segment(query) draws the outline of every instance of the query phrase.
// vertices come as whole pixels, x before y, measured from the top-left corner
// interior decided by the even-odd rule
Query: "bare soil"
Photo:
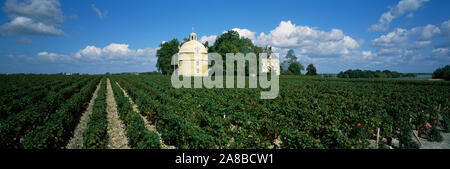
[[[128,142],[128,139],[125,134],[125,126],[119,117],[117,108],[117,104],[115,100],[110,81],[109,77],[107,80],[107,99],[106,97],[107,105],[107,110],[108,128],[108,132],[109,139],[108,148],[113,149],[130,149]]]
[[[441,133],[441,134],[443,137],[443,141],[441,142],[432,142],[425,140],[427,139],[420,138],[420,140],[423,145],[422,144],[421,149],[450,149],[450,133]]]
[[[70,140],[66,147],[66,149],[81,149],[83,146],[83,134],[87,127],[87,124],[89,120],[90,115],[92,114],[94,102],[98,95],[98,92],[100,88],[102,82],[100,80],[100,83],[98,84],[96,89],[92,97],[86,110],[82,115],[78,124],[74,131],[74,135],[73,136]]]

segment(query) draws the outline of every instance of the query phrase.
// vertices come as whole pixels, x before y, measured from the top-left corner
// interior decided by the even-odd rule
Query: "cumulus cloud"
[[[329,32],[306,26],[298,26],[290,22],[292,21],[282,21],[277,27],[268,34],[262,33],[258,36],[256,40],[256,44],[261,45],[268,45],[281,48],[293,48],[298,50],[300,55],[307,55],[310,57],[335,57],[343,55],[347,55],[353,53],[356,49],[360,47],[359,43],[351,37],[344,34],[341,30],[337,29],[333,29]]]
[[[27,0],[23,1],[11,0],[7,0],[4,5],[3,10],[8,16],[11,20],[11,21],[2,25],[0,29],[2,35],[26,34],[33,35],[60,36],[64,35],[63,31],[57,28],[59,26],[64,22],[64,17],[62,13],[60,4],[58,0]]]
[[[61,36],[65,34],[62,30],[58,29],[54,26],[45,24],[41,22],[37,22],[29,18],[20,16],[15,18],[10,22],[0,26],[0,30],[3,35],[10,35],[21,34],[36,35],[57,36]]]
[[[384,63],[390,62],[391,63],[400,63],[423,60],[431,57],[427,55],[423,55],[423,53],[426,49],[430,47],[434,40],[444,35],[441,29],[445,29],[445,26],[440,27],[430,24],[422,27],[415,27],[411,29],[407,29],[397,28],[394,30],[371,41],[371,45],[376,48],[376,56],[380,59],[384,59]],[[448,50],[445,48],[436,48],[430,54],[432,58],[441,58],[447,56],[448,58]]]
[[[203,36],[200,38],[200,42],[203,43],[208,42],[209,45],[213,45],[217,38],[217,37],[216,35],[212,35],[210,36]]]
[[[449,62],[450,60],[450,49],[448,48],[437,48],[433,49],[431,53],[431,57],[434,59],[441,60],[441,61],[443,60]]]
[[[106,18],[106,17],[108,13],[108,11],[106,11],[106,10],[102,12],[99,8],[95,7],[95,4],[91,4],[91,7],[94,12],[98,15],[99,19],[101,19]]]
[[[76,57],[74,58],[81,59],[82,57],[84,58],[92,60],[100,60],[101,53],[101,49],[94,46],[86,46],[85,48],[80,50],[74,55]]]
[[[248,29],[232,28],[234,29],[230,29],[237,32],[238,32],[239,36],[242,37],[247,38],[253,41],[255,40],[255,38],[256,32],[253,32]],[[225,33],[226,33],[226,31],[222,32]]]
[[[443,62],[450,62],[450,20],[443,22],[440,27],[440,37],[442,37],[444,41],[443,43],[438,45],[432,50],[430,58],[434,60],[440,61]]]
[[[37,55],[39,59],[46,61],[54,62],[61,61],[67,61],[71,60],[70,56],[61,54],[51,53],[45,51],[43,52],[39,52]]]
[[[440,28],[441,30],[442,37],[443,37],[445,41],[443,45],[440,46],[449,47],[450,49],[450,20],[449,20],[447,21],[446,21],[442,23]]]
[[[412,11],[413,12],[420,8],[426,2],[430,0],[401,0],[396,6],[392,7],[389,8],[391,9],[387,12],[383,13],[379,19],[378,23],[372,25],[369,29],[371,31],[386,31],[389,27],[391,22],[396,18],[405,15],[406,13],[408,17],[412,17],[413,15]]]
[[[6,14],[11,18],[15,18],[21,16],[26,17],[46,23],[51,24],[61,24],[65,21],[62,13],[60,4],[58,0],[27,0],[23,1],[11,0],[7,0],[3,9]]]
[[[111,43],[103,48],[99,48],[95,46],[87,46],[83,49],[80,50],[74,54],[74,57],[82,61],[99,61],[103,62],[112,61],[120,61],[135,62],[148,63],[150,62],[155,63],[157,59],[156,58],[156,48],[132,49],[130,49],[128,44]]]

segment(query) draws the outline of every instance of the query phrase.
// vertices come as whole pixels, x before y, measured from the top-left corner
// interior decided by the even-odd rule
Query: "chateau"
[[[203,44],[198,41],[197,40],[197,36],[195,33],[191,33],[189,37],[189,41],[188,41],[184,43],[179,47],[178,60],[179,62],[178,75],[183,76],[208,76],[208,50]]]

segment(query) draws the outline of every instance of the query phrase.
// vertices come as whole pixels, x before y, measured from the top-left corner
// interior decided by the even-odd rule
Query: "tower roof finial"
[[[194,24],[192,24],[192,32],[194,32]]]

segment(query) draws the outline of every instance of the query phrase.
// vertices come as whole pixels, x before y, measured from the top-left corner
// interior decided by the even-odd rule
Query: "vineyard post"
[[[420,140],[416,132],[412,131],[416,139],[417,139],[421,146],[423,145]]]
[[[377,131],[377,142],[376,140],[377,145],[376,148],[379,149],[379,138],[380,132],[380,128],[378,128]]]

